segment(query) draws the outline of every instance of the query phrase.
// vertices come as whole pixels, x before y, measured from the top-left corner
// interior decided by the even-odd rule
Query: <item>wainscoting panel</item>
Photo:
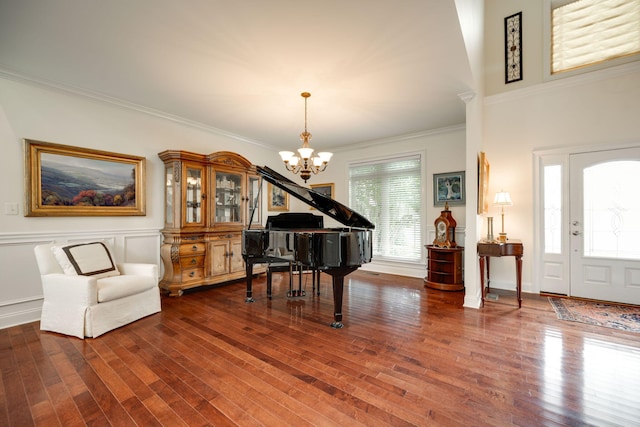
[[[34,247],[40,244],[55,243],[62,244],[102,240],[112,247],[117,262],[139,262],[158,264],[159,275],[162,276],[160,257],[161,234],[159,230],[127,230],[83,232],[47,233],[0,234],[0,329],[39,320],[43,298],[39,272],[34,254]]]

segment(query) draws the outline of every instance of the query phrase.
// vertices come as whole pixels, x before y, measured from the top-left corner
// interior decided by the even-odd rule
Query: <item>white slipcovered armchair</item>
[[[95,337],[161,310],[157,265],[153,264],[130,263],[116,264],[110,250],[101,241],[92,243],[57,245],[48,244],[35,246],[35,254],[42,281],[44,300],[42,309],[40,329],[78,337]]]

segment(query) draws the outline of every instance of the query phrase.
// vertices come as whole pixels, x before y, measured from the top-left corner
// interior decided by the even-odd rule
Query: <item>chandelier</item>
[[[299,155],[297,157],[294,152],[288,151],[281,151],[279,153],[287,169],[295,174],[299,173],[305,184],[312,174],[317,174],[325,170],[333,154],[329,152],[320,152],[313,156],[314,149],[310,147],[309,142],[312,136],[307,130],[307,99],[312,95],[306,91],[300,94],[305,100],[305,117],[304,132],[299,135],[303,142],[302,147],[297,150]]]

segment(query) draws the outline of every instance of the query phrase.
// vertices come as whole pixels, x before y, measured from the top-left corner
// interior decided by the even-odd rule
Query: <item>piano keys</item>
[[[342,328],[342,300],[344,284],[344,277],[372,259],[372,231],[375,226],[369,220],[329,197],[295,183],[267,167],[258,167],[257,172],[267,181],[346,226],[345,228],[322,228],[322,224],[311,218],[320,216],[301,214],[282,214],[270,218],[265,229],[243,229],[242,252],[247,270],[247,302],[253,302],[252,291],[252,280],[253,264],[290,262],[301,267],[324,272],[332,277],[334,304],[334,321],[330,324],[334,328]]]

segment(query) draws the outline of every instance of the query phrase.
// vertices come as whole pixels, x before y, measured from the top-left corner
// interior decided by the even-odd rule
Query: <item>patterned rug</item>
[[[640,307],[624,306],[614,304],[570,299],[549,297],[549,301],[554,309],[559,319],[578,322],[633,332],[640,332]]]

